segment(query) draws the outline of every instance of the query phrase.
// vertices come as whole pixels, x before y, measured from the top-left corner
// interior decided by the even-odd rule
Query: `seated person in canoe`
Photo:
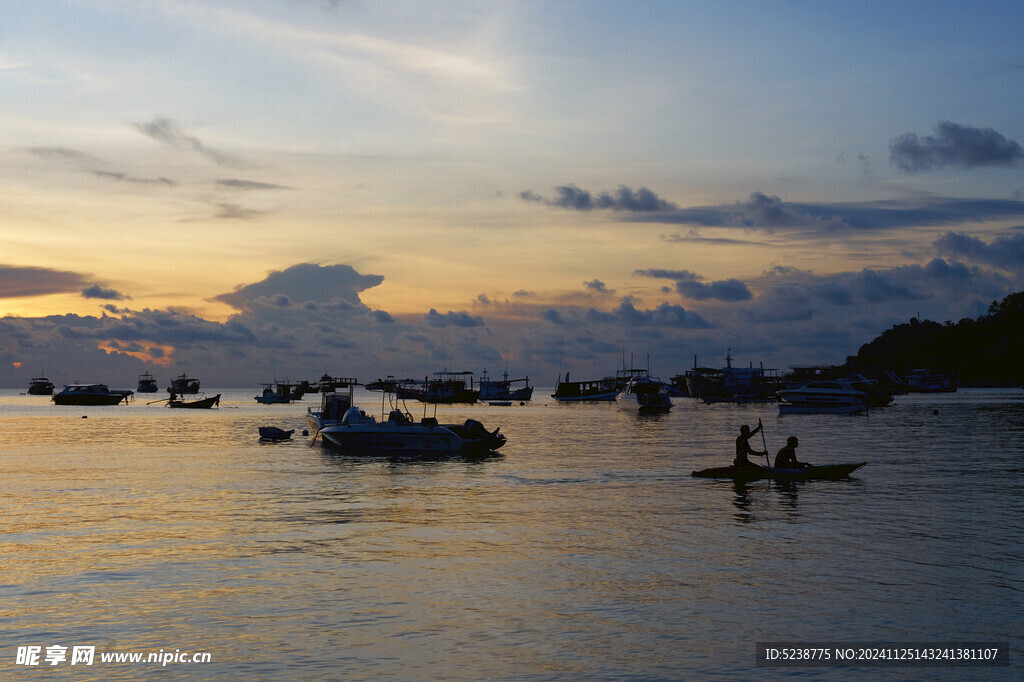
[[[789,469],[807,468],[813,466],[808,463],[798,461],[796,457],[795,450],[799,444],[798,438],[794,436],[790,436],[787,440],[786,446],[779,450],[776,456],[774,463],[774,468]]]

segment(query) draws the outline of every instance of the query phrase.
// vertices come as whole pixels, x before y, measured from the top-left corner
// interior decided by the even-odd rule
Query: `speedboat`
[[[849,381],[839,380],[809,382],[799,388],[778,391],[776,395],[780,401],[779,408],[780,413],[837,414],[846,414],[860,412],[867,408],[867,394],[853,386]]]
[[[617,404],[621,407],[642,413],[667,412],[672,406],[667,384],[648,375],[631,378],[625,387],[616,397]]]
[[[409,413],[396,409],[391,410],[386,421],[378,422],[353,405],[347,410],[340,423],[325,426],[318,431],[325,441],[346,453],[361,454],[420,454],[483,455],[498,449],[506,443],[506,437],[497,429],[490,433],[479,421],[468,419],[462,424],[440,424],[435,417],[425,417],[416,423]]]
[[[65,385],[63,390],[52,397],[53,402],[58,405],[81,405],[85,406],[116,405],[135,393],[130,390],[111,390],[104,384],[95,384],[79,384]]]

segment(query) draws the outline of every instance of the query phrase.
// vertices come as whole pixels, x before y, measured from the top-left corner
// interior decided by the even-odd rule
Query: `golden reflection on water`
[[[840,636],[835,624],[864,639],[897,639],[911,631],[943,638],[968,618],[976,632],[1007,638],[1021,606],[1021,530],[1007,520],[1020,517],[1021,503],[1000,484],[1021,450],[979,459],[965,469],[947,448],[944,466],[921,475],[921,440],[989,453],[1005,442],[1000,424],[1021,407],[1012,400],[974,405],[971,420],[934,416],[931,405],[908,401],[866,417],[780,418],[771,407],[704,406],[680,398],[671,413],[643,420],[609,405],[558,405],[549,400],[514,408],[467,408],[490,429],[500,425],[510,441],[495,458],[426,461],[342,456],[302,438],[304,406],[256,406],[247,392],[228,394],[221,410],[190,413],[137,403],[113,408],[60,408],[8,392],[0,396],[0,498],[3,616],[11,646],[90,643],[129,650],[181,648],[214,652],[218,677],[552,677],[750,677],[755,638]],[[739,424],[764,420],[769,447],[796,432],[808,461],[871,460],[852,481],[746,484],[690,478],[689,471],[728,462]],[[256,440],[260,424],[297,429],[294,441],[267,445]],[[797,581],[802,589],[781,606],[775,598],[779,580]],[[942,614],[912,605],[924,597],[949,605]],[[132,678],[140,669],[110,666],[105,676]],[[969,598],[958,588],[965,578],[973,583]],[[959,532],[950,533],[949,514],[957,515]],[[974,476],[969,496],[960,480]],[[198,674],[180,666],[171,675]]]

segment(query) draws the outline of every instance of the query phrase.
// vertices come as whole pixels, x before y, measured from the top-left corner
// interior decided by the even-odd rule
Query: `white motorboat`
[[[468,418],[463,424],[440,424],[435,417],[425,417],[418,423],[414,421],[409,413],[393,408],[385,421],[378,422],[353,405],[347,409],[340,422],[324,425],[318,432],[326,442],[348,454],[394,454],[437,455],[441,454],[482,455],[497,450],[505,444],[507,438],[497,429],[489,433],[480,422]]]
[[[812,414],[844,414],[860,412],[867,408],[867,393],[853,387],[850,382],[842,380],[810,382],[798,388],[779,391],[775,394],[779,400],[779,412],[785,414],[803,413]]]
[[[667,384],[648,375],[632,377],[622,391],[618,393],[615,399],[618,405],[623,408],[644,413],[667,412],[672,406]]]

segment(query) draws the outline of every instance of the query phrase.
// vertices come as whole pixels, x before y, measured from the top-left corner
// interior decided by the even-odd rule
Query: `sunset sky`
[[[915,316],[942,321],[980,316],[992,301],[1024,288],[1024,7],[1020,2],[533,2],[375,2],[359,0],[3,0],[0,51],[0,386],[21,387],[41,371],[58,383],[77,379],[129,386],[146,370],[164,380],[185,370],[212,386],[247,386],[277,378],[422,376],[443,368],[528,374],[542,386],[569,369],[580,379],[612,373],[630,353],[665,378],[700,362],[720,366],[728,348],[740,364],[791,365],[840,362],[887,328]]]

